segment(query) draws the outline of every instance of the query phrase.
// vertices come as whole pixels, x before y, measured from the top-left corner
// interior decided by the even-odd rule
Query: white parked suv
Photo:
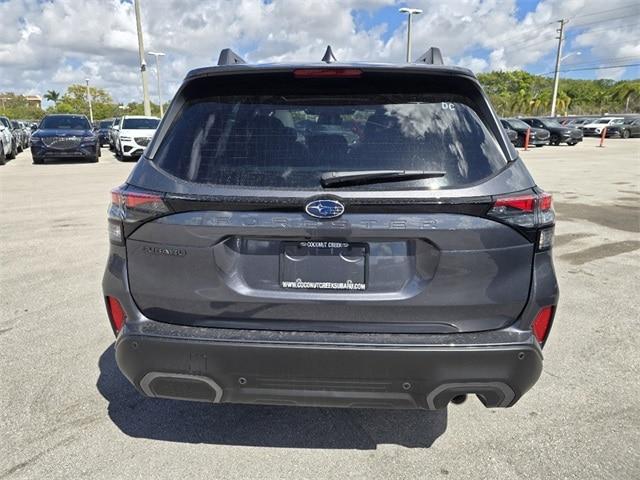
[[[17,151],[17,147],[13,137],[11,124],[7,117],[0,116],[0,165],[4,165],[5,161],[15,158]]]
[[[584,125],[578,128],[582,129],[584,136],[596,136],[600,135],[605,127],[609,127],[615,125],[620,125],[624,124],[624,117],[602,117],[602,118],[595,120]]]
[[[120,159],[140,157],[146,147],[150,142],[158,126],[160,119],[156,117],[138,116],[123,116],[120,120],[119,128],[116,131],[115,147],[116,155]]]

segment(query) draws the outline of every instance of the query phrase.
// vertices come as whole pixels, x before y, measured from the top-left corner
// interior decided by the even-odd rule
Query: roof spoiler
[[[224,48],[220,53],[217,65],[219,66],[239,64],[246,64],[246,61],[233,51],[229,48]]]
[[[444,65],[442,55],[440,49],[436,47],[430,47],[426,52],[417,59],[414,63],[422,63],[434,65]]]
[[[426,52],[413,62],[416,63],[422,63],[434,65],[443,65],[444,63],[440,49],[436,47],[430,47]],[[220,53],[217,65],[222,66],[238,64],[246,64],[245,60],[232,50],[229,48],[225,48]],[[330,46],[328,46],[321,61],[327,63],[333,63],[337,61]]]

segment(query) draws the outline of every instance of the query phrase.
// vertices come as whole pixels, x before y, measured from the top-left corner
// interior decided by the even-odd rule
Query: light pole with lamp
[[[141,76],[142,78],[143,102],[145,116],[150,116],[150,105],[148,91],[146,64],[144,57],[144,50],[142,26],[141,25],[140,0],[134,0],[134,6],[136,21],[139,55]]]
[[[569,57],[574,55],[578,56],[581,55],[581,51],[572,52],[558,59],[555,72],[554,78],[554,82],[552,98],[551,115],[553,117],[555,117],[556,111],[556,105],[557,99],[560,69],[561,62]]]
[[[92,100],[90,92],[89,82],[89,78],[85,78],[86,83],[86,87],[88,103],[89,107],[90,121],[93,126],[93,119],[92,104]]]
[[[399,9],[399,13],[404,13],[408,15],[408,24],[407,37],[406,58],[406,62],[409,63],[411,58],[411,36],[412,16],[417,15],[423,13],[422,9],[404,7]]]

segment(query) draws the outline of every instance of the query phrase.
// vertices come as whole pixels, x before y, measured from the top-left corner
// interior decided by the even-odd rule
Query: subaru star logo
[[[307,204],[305,209],[306,213],[315,218],[334,218],[338,217],[344,213],[344,204],[334,200],[325,199],[323,200],[316,200]]]

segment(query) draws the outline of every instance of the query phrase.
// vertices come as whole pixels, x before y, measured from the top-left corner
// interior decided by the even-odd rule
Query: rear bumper
[[[537,382],[541,373],[543,359],[540,346],[531,333],[531,322],[542,307],[558,304],[558,289],[550,250],[535,254],[530,297],[519,319],[510,326],[501,329],[467,333],[391,333],[319,332],[200,327],[184,325],[155,321],[146,317],[135,304],[129,290],[125,247],[112,244],[103,280],[103,295],[117,297],[128,319],[116,340],[115,353],[119,369],[143,395],[210,402],[318,406],[438,409],[445,407],[454,396],[467,393],[477,394],[487,407],[511,407]]]
[[[125,325],[116,342],[116,357],[119,368],[134,386],[145,396],[213,402],[310,406],[438,409],[446,407],[453,397],[463,394],[477,394],[486,407],[510,407],[535,384],[542,371],[541,349],[529,332],[510,330],[480,334],[430,335],[399,335],[390,344],[385,334],[355,335],[214,329],[179,326],[146,320]]]

